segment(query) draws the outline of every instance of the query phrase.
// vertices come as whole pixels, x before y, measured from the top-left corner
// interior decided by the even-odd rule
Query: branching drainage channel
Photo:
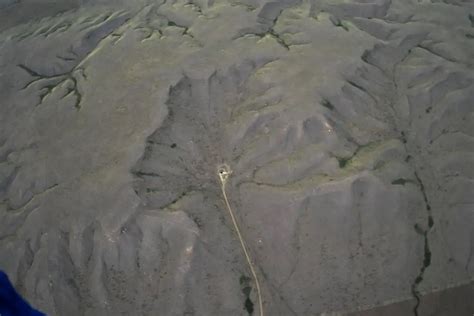
[[[424,236],[424,258],[422,267],[421,267],[418,275],[412,285],[412,291],[414,298],[415,296],[416,303],[413,310],[415,316],[419,315],[418,311],[421,301],[421,297],[420,293],[418,289],[419,285],[423,280],[424,274],[426,270],[431,264],[431,252],[429,242],[429,234],[434,224],[433,218],[431,212],[431,207],[429,202],[427,196],[424,185],[417,172],[415,170],[415,176],[424,199],[426,210],[428,214],[428,227],[425,229],[421,228],[418,224],[415,227],[416,232]]]

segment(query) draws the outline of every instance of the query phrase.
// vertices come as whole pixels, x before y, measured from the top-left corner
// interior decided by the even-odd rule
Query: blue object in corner
[[[13,286],[10,281],[8,277],[4,272],[0,270],[0,316],[44,316],[46,315],[34,309],[18,294]]]

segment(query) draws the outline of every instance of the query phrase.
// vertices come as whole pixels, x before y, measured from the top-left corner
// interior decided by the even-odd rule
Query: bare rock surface
[[[217,167],[224,162],[233,170],[226,189],[261,279],[266,315],[332,315],[355,313],[405,300],[412,315],[438,315],[424,303],[425,295],[455,287],[472,288],[474,236],[474,5],[467,1],[374,0],[370,1],[200,1],[112,1],[63,4],[67,10],[3,22],[0,29],[0,268],[9,274],[22,294],[35,306],[51,315],[258,315],[257,292],[223,202]],[[0,14],[10,11],[21,3],[0,1]],[[459,308],[460,315],[472,315],[472,305]]]

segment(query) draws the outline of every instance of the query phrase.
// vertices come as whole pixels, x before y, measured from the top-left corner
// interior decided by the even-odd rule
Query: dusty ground
[[[47,2],[2,0],[0,4],[0,267],[10,275],[19,290],[32,304],[51,315],[245,315],[258,315],[255,286],[225,207],[216,171],[219,164],[227,163],[233,171],[226,188],[261,279],[266,315],[473,315],[474,228],[474,3],[467,1],[366,0],[352,1],[149,1]]]

